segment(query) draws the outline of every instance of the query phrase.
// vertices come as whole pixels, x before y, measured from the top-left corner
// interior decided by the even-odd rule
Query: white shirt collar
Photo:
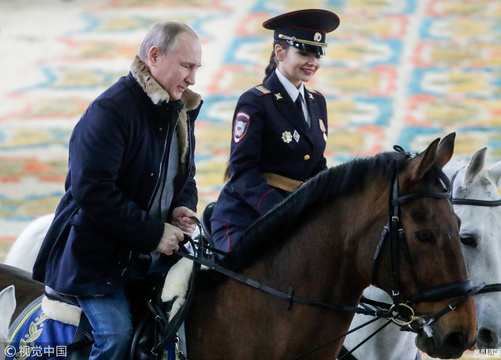
[[[279,80],[286,90],[293,102],[297,99],[299,93],[301,93],[304,100],[304,85],[302,82],[298,90],[276,67],[275,71]]]

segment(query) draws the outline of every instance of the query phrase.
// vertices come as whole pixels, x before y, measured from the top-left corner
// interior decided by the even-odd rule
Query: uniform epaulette
[[[254,91],[259,95],[268,94],[272,92],[262,85],[259,85],[255,87],[254,86],[253,90],[257,90],[258,91]]]
[[[323,97],[323,94],[322,94],[314,89],[306,86],[305,87],[309,93],[321,96]]]

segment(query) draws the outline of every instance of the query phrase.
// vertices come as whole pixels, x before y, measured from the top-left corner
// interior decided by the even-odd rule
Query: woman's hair
[[[168,21],[156,24],[149,30],[142,43],[139,52],[139,57],[143,62],[147,61],[149,50],[156,45],[165,56],[178,48],[179,42],[179,35],[184,32],[188,33],[198,38],[195,32],[186,24],[176,21]]]
[[[275,51],[275,47],[277,44],[281,46],[284,50],[286,50],[292,45],[286,40],[275,40],[273,44],[273,49],[270,58],[269,63],[265,70],[265,77],[262,82],[265,82],[278,66],[278,59],[276,59]]]

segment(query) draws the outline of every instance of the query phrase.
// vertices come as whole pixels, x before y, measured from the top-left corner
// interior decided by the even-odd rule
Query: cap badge
[[[322,37],[321,33],[317,32],[316,32],[314,36],[314,40],[317,42],[320,42],[322,39]]]
[[[286,131],[282,133],[282,140],[286,143],[290,143],[292,140],[292,134],[288,131]]]

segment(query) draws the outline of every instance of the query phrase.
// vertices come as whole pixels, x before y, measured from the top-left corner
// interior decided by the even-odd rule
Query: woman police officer
[[[327,139],[327,114],[326,101],[320,92],[305,87],[304,83],[312,79],[319,67],[321,58],[325,53],[325,38],[327,33],[336,29],[339,24],[339,17],[330,11],[311,9],[289,12],[263,22],[264,28],[274,30],[274,47],[263,83],[245,92],[238,100],[233,119],[233,135],[230,158],[227,173],[229,180],[223,188],[215,205],[211,221],[212,237],[218,249],[228,251],[252,222],[269,211],[305,181],[327,168],[324,152]]]

